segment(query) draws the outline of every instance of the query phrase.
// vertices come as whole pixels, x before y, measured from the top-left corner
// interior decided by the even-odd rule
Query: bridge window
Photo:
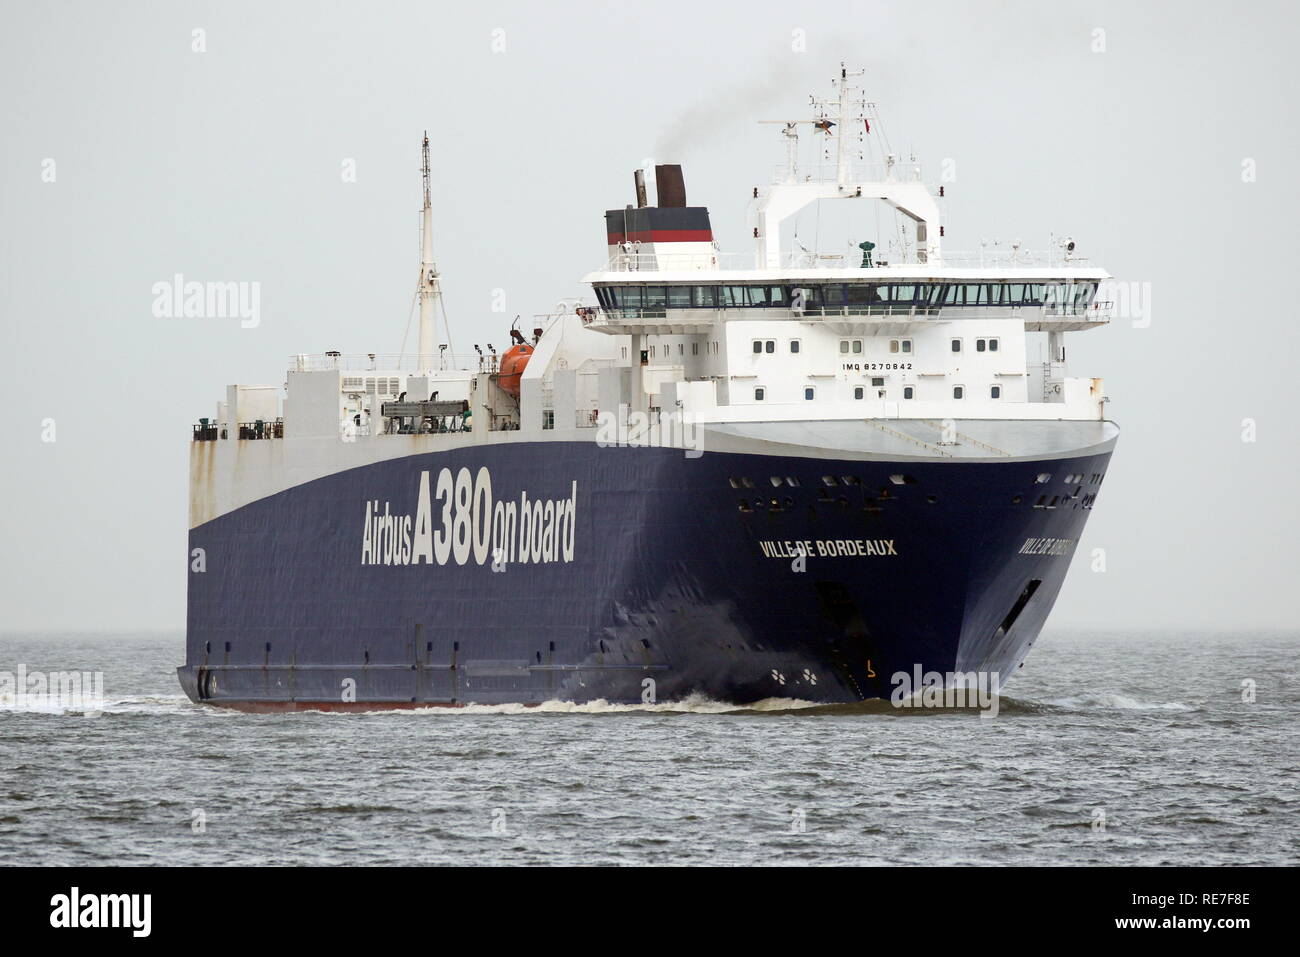
[[[847,304],[856,306],[867,305],[875,305],[880,303],[877,286],[861,283],[850,283],[847,287]]]
[[[1097,282],[1062,281],[1046,283],[1000,283],[907,282],[897,283],[819,283],[805,286],[763,285],[742,285],[600,286],[594,290],[600,305],[607,310],[702,308],[802,308],[838,310],[846,306],[863,307],[889,306],[938,308],[943,307],[1046,306],[1076,312],[1088,309],[1097,291]]]
[[[697,308],[715,308],[717,304],[719,287],[715,286],[694,286],[691,293],[692,305]]]

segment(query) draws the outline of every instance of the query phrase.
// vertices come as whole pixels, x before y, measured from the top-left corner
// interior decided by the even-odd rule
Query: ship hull
[[[603,448],[592,442],[517,442],[404,456],[326,475],[236,508],[191,529],[186,664],[177,670],[183,688],[194,701],[252,711],[351,710],[562,701],[667,702],[698,695],[739,704],[776,697],[831,703],[892,696],[898,674],[985,674],[1002,683],[1021,665],[1055,602],[1109,460],[1112,442],[1032,460],[972,461],[877,460],[714,451],[694,458],[677,449]]]

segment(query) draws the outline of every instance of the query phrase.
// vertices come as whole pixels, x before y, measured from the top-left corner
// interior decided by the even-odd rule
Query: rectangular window
[[[990,393],[990,397],[993,399],[1001,399],[1001,386],[996,384],[991,386]]]
[[[875,284],[851,283],[846,287],[847,304],[851,306],[869,306],[879,304],[881,300],[878,294],[878,288]]]
[[[964,387],[959,385],[953,387],[953,398],[959,400],[964,398]]]
[[[801,345],[801,340],[794,339],[789,341],[789,346],[791,354],[796,354],[800,353]]]
[[[762,353],[763,347],[763,341],[755,339],[752,344],[752,352],[757,355]]]
[[[914,387],[909,385],[904,387],[903,392],[903,399],[909,400],[914,398]]]
[[[714,308],[717,303],[717,298],[718,286],[694,286],[692,289],[692,305],[696,308]]]
[[[960,353],[962,350],[962,340],[959,338],[953,338],[951,341],[951,351],[954,353]]]
[[[550,409],[544,409],[542,412],[542,430],[550,430],[554,429],[554,410]]]
[[[768,354],[775,354],[775,340],[766,340],[765,345],[765,352]]]
[[[902,351],[904,354],[908,354],[912,353],[912,340],[908,339],[901,340],[902,346]]]
[[[986,351],[986,340],[981,338],[976,340],[976,351],[981,353]]]
[[[999,347],[999,340],[995,338],[989,340],[988,347],[990,352],[997,352]]]
[[[765,397],[765,387],[756,387],[754,391],[754,397],[755,401],[763,401]]]
[[[850,344],[848,340],[841,340],[839,344],[839,350],[841,354],[848,354],[850,350]]]
[[[698,355],[698,348],[699,342],[692,342],[692,355]]]
[[[863,399],[865,391],[863,387],[859,386],[854,388],[854,399],[859,400]]]
[[[810,401],[814,399],[815,395],[815,388],[810,386],[804,388],[804,399]]]
[[[873,377],[871,380],[871,385],[874,387],[882,387],[885,385],[885,381],[883,377]]]
[[[863,340],[852,340],[852,351],[855,355],[863,353]]]

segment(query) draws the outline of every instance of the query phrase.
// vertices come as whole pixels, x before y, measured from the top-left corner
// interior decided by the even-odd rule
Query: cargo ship
[[[407,355],[292,355],[283,385],[233,385],[192,433],[186,658],[178,680],[194,702],[254,711],[351,710],[559,701],[670,702],[694,695],[740,704],[776,697],[831,703],[890,697],[898,675],[990,676],[999,684],[1019,668],[1047,620],[1103,481],[1117,436],[1100,379],[1068,375],[1064,335],[1106,326],[1111,310],[1097,293],[1109,275],[1080,256],[1072,239],[1054,236],[1041,253],[997,242],[965,254],[947,251],[942,215],[945,188],[924,183],[918,163],[890,152],[874,105],[843,66],[829,96],[777,123],[786,161],[750,198],[754,250],[730,255],[715,241],[708,207],[689,205],[681,166],[663,164],[633,172],[633,201],[604,212],[604,264],[583,279],[592,292],[508,333],[511,341],[458,357],[439,323],[443,279],[433,259],[430,146],[423,140],[418,346]],[[883,209],[896,228],[810,250],[780,227],[828,201]]]

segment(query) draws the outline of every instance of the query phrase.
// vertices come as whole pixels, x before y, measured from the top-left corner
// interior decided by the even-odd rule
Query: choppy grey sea
[[[1300,735],[1298,729],[1300,634],[1078,633],[1048,632],[1004,691],[995,719],[964,709],[901,711],[884,702],[829,708],[772,700],[747,708],[704,699],[652,706],[477,707],[363,714],[246,715],[191,705],[178,688],[173,670],[183,656],[182,635],[11,635],[0,637],[0,671],[101,671],[104,676],[104,708],[91,714],[33,702],[0,708],[0,860],[7,864],[393,865],[398,864],[1292,864],[1300,860]]]

